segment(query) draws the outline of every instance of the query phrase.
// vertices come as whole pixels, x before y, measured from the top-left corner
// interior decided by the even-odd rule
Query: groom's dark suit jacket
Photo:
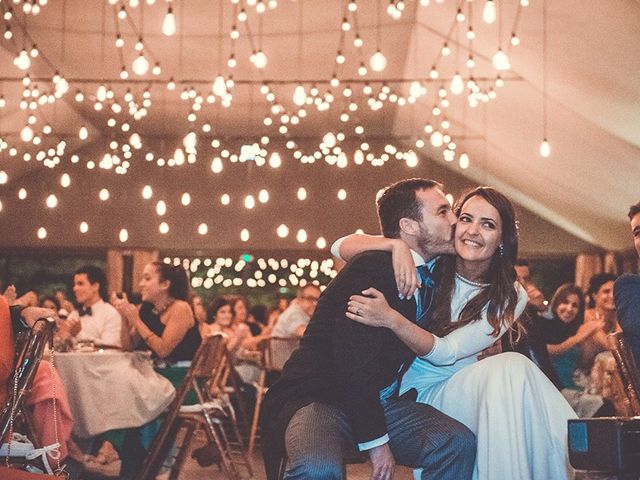
[[[345,314],[349,297],[372,286],[382,292],[390,306],[411,320],[415,320],[416,304],[414,300],[400,300],[393,273],[391,256],[388,252],[372,251],[357,256],[349,262],[323,292],[300,345],[286,364],[281,378],[270,388],[265,398],[262,415],[263,445],[268,478],[272,478],[269,470],[277,467],[277,463],[284,450],[284,432],[290,419],[297,410],[313,402],[323,402],[338,406],[347,414],[356,442],[361,443],[376,439],[387,433],[385,420],[378,392],[394,380],[402,363],[413,360],[414,354],[388,329],[369,327],[348,319]]]

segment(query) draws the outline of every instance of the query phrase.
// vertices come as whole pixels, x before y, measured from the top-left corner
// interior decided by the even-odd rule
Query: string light
[[[174,36],[177,30],[176,27],[176,22],[171,5],[169,5],[167,12],[163,20],[162,29],[162,33],[166,36]]]

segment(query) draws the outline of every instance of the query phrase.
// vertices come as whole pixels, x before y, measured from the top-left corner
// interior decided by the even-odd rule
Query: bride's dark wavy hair
[[[487,318],[493,328],[492,335],[497,338],[502,327],[506,325],[512,325],[511,337],[519,338],[523,331],[522,321],[514,322],[515,308],[517,304],[517,292],[514,286],[516,275],[514,267],[518,252],[518,237],[516,216],[512,203],[501,193],[490,187],[477,187],[464,194],[454,205],[454,213],[458,218],[465,203],[473,197],[480,196],[499,212],[502,228],[501,247],[496,248],[483,281],[489,284],[467,303],[461,312],[458,319],[451,319],[451,301],[454,288],[456,268],[456,258],[453,254],[442,257],[437,263],[435,272],[437,287],[435,301],[430,323],[433,332],[437,335],[442,336],[469,323],[479,320],[483,310],[487,307]]]

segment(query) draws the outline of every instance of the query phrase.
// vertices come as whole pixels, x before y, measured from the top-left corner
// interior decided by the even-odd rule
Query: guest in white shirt
[[[73,291],[80,308],[70,314],[67,320],[69,327],[69,332],[79,341],[91,341],[98,344],[118,347],[122,347],[121,334],[122,320],[120,315],[114,307],[105,301],[106,295],[106,278],[103,270],[94,266],[86,266],[75,272]]]
[[[290,304],[288,308],[280,314],[275,324],[271,334],[272,337],[291,338],[302,337],[311,317],[314,312],[321,293],[320,288],[314,284],[309,284],[298,289],[297,299]]]

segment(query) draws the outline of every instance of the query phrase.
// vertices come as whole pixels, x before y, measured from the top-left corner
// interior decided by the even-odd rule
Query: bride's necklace
[[[490,285],[489,283],[476,282],[468,279],[464,277],[460,274],[457,271],[455,274],[457,278],[466,283],[473,286],[478,287],[486,287]]]
[[[158,305],[154,305],[153,310],[152,308],[153,313],[157,315],[161,315],[174,303],[175,299],[171,297],[169,297],[169,298],[160,304]]]

